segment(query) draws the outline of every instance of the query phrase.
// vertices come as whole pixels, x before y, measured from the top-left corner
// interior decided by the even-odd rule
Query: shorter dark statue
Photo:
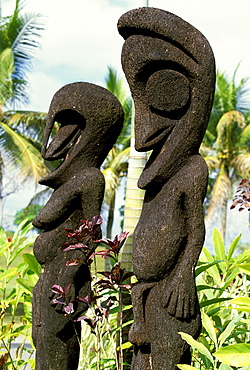
[[[54,95],[48,114],[42,151],[43,158],[52,161],[61,159],[62,161],[58,168],[41,180],[40,184],[48,186],[54,190],[53,194],[43,209],[33,221],[34,226],[43,230],[34,245],[34,254],[43,268],[40,278],[34,289],[33,308],[33,337],[36,348],[36,370],[76,370],[78,366],[79,352],[79,344],[76,333],[80,336],[80,322],[74,322],[66,318],[61,304],[52,304],[55,297],[51,289],[53,285],[57,284],[64,288],[71,286],[69,292],[71,302],[78,296],[85,297],[90,294],[90,274],[88,264],[79,264],[75,266],[66,267],[66,261],[75,259],[83,256],[79,250],[64,252],[61,247],[68,241],[65,229],[78,229],[82,219],[90,222],[94,216],[100,213],[105,184],[104,178],[99,169],[105,158],[115,142],[122,128],[123,120],[123,112],[120,103],[110,92],[103,88],[89,83],[79,82],[64,86]],[[83,302],[75,302],[74,312],[77,317],[87,309],[87,304]],[[50,137],[56,121],[61,125],[50,143]],[[99,238],[101,233],[99,229]]]
[[[212,105],[215,81],[215,69],[213,53],[205,37],[195,28],[180,18],[168,12],[152,8],[141,8],[127,12],[119,19],[118,30],[125,40],[122,52],[122,65],[131,90],[135,105],[135,150],[152,152],[138,183],[139,187],[146,190],[141,216],[134,233],[133,260],[133,267],[139,283],[132,290],[134,322],[130,332],[130,340],[134,345],[132,370],[174,370],[178,363],[190,363],[190,349],[178,333],[185,332],[196,338],[200,334],[201,320],[195,284],[194,271],[204,240],[203,202],[206,192],[208,173],[206,163],[198,153],[207,125]]]

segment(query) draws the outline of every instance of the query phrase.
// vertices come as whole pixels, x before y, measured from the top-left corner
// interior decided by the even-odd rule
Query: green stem
[[[3,345],[7,352],[9,357],[12,364],[13,369],[16,370],[17,370],[17,369],[14,364],[14,361],[13,360],[9,349],[5,343],[3,339],[2,341]]]
[[[95,350],[97,354],[97,370],[101,370],[101,357],[100,344],[101,338],[99,328],[99,322],[96,327],[96,346]]]
[[[123,309],[122,300],[122,292],[120,287],[119,292],[119,359],[118,363],[119,367],[118,370],[123,370],[123,353],[122,344],[123,340],[122,335],[122,326],[123,322],[122,307]]]

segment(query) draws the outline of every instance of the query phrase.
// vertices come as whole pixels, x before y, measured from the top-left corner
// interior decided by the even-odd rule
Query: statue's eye
[[[152,74],[149,78],[146,84],[146,93],[148,102],[151,107],[157,110],[165,112],[171,112],[178,111],[182,109],[186,106],[189,101],[190,97],[190,84],[188,78],[181,73],[177,71],[169,69],[163,69],[165,70],[160,70]]]

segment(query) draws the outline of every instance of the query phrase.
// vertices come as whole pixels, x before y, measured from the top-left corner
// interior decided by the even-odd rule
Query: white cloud
[[[117,21],[123,13],[133,8],[145,5],[147,0],[72,0],[68,2],[60,0],[28,0],[23,11],[43,14],[46,18],[46,28],[41,39],[41,49],[37,51],[36,56],[38,60],[30,77],[31,90],[39,93],[39,99],[35,96],[31,97],[30,109],[34,109],[31,104],[35,104],[36,109],[44,110],[48,105],[52,89],[77,80],[83,80],[92,82],[103,81],[106,74],[108,65],[114,66],[118,71],[119,75],[123,76],[120,59],[121,50],[123,41],[117,30]],[[238,75],[241,77],[250,75],[249,67],[250,63],[250,50],[247,46],[250,35],[250,24],[249,20],[250,8],[249,0],[195,0],[149,0],[149,5],[167,10],[181,17],[199,29],[208,39],[215,53],[217,67],[231,75],[240,61],[241,63]],[[3,11],[7,9],[11,15],[16,0],[6,0],[3,4]]]

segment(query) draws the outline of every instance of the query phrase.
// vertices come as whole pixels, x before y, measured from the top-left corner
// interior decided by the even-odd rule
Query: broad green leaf
[[[200,303],[200,306],[201,308],[211,305],[225,301],[232,299],[230,298],[215,298],[213,299],[204,301]]]
[[[129,342],[126,342],[122,344],[122,349],[127,349],[132,347],[133,345],[133,344]]]
[[[202,354],[206,356],[211,362],[213,365],[213,359],[212,355],[206,347],[201,343],[197,341],[188,334],[187,333],[179,332],[180,336],[181,334],[182,339],[186,341],[191,347],[196,349]]]
[[[206,286],[208,281],[204,280],[204,274],[199,275],[196,279],[196,286]],[[213,299],[214,295],[214,291],[213,293],[212,289],[206,289],[203,293],[206,297],[206,299]]]
[[[238,298],[233,298],[230,303],[241,305],[248,306],[250,309],[250,298],[248,297],[236,297]]]
[[[205,246],[204,248],[203,246],[202,251],[200,255],[200,261],[205,262],[210,262],[210,263],[214,261],[214,259],[210,252],[209,251]]]
[[[215,265],[210,267],[207,272],[214,280],[215,284],[219,286],[221,286],[221,277],[216,263]],[[213,258],[208,250],[204,247],[203,246],[202,252],[202,256],[205,256],[206,261],[210,263],[212,263],[214,262],[214,258]]]
[[[233,370],[229,365],[222,363],[221,363],[219,367],[219,370]]]
[[[131,320],[127,322],[126,321],[123,325],[122,323],[122,328],[132,324],[134,321],[135,320]],[[118,331],[119,329],[120,331],[120,326],[117,327],[109,332],[114,333]]]
[[[34,286],[30,284],[29,281],[25,280],[27,279],[18,278],[17,280],[16,278],[17,283],[26,291],[28,292],[26,293],[32,293],[33,287]]]
[[[226,259],[225,248],[223,239],[221,234],[217,228],[214,228],[212,238],[213,243],[215,250],[216,255],[218,258],[219,259],[225,261]]]
[[[197,370],[197,368],[189,365],[177,364],[177,367],[182,370]]]
[[[227,338],[229,337],[236,326],[240,319],[238,316],[231,321],[229,323],[225,329],[220,335],[218,339],[219,346],[221,347]]]
[[[245,261],[247,261],[250,257],[250,249],[248,249],[246,250],[235,258],[235,265],[237,265],[241,264]]]
[[[236,307],[230,306],[228,308],[230,309],[234,309],[238,311],[241,311],[250,313],[250,306],[244,306]]]
[[[2,280],[6,278],[11,278],[16,275],[17,271],[17,268],[15,267],[11,268],[9,268],[9,269],[5,271],[0,274],[0,280]]]
[[[201,314],[202,322],[203,326],[207,332],[209,336],[216,345],[217,343],[217,338],[215,329],[213,321],[206,313],[202,312]]]
[[[24,253],[22,257],[23,257],[24,261],[28,264],[29,268],[38,276],[40,276],[41,270],[41,266],[33,255],[29,253]]]
[[[241,238],[241,234],[235,238],[231,244],[229,248],[227,259],[228,263],[229,262]]]
[[[197,288],[197,292],[204,290],[210,289],[212,290],[216,290],[223,291],[223,289],[221,288],[216,288],[212,286],[206,285],[197,285],[196,288]]]
[[[17,247],[16,247],[11,256],[10,263],[12,263],[23,251],[34,243],[36,237],[35,235],[26,239]]]
[[[235,268],[231,269],[227,272],[229,274],[227,275],[226,276],[225,281],[225,285],[223,286],[223,290],[225,290],[231,283],[236,277],[239,273],[240,271],[238,267],[233,267]]]
[[[245,263],[247,264],[243,264],[239,265],[239,267],[240,271],[244,273],[249,276],[250,276],[250,263]]]
[[[215,261],[214,261],[210,263],[206,263],[196,268],[195,273],[196,278],[199,274],[208,269],[214,265],[218,264],[218,263],[223,261],[221,260],[217,260]]]
[[[250,363],[250,344],[240,343],[236,344],[235,344],[220,348],[219,350],[214,353],[214,356],[227,365],[239,367],[248,366]]]
[[[5,243],[0,247],[0,256],[2,254],[10,247],[11,243],[9,242]]]

